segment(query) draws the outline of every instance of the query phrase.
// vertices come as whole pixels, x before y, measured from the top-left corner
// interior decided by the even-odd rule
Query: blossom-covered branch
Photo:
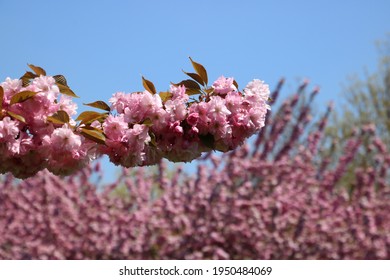
[[[219,77],[212,85],[208,87],[208,76],[204,67],[191,59],[195,73],[186,73],[191,78],[171,85],[168,92],[157,92],[153,83],[142,77],[145,91],[129,93],[118,92],[109,100],[110,106],[102,100],[85,104],[101,111],[84,111],[75,120],[77,106],[72,100],[76,95],[69,87],[63,75],[47,76],[45,70],[33,65],[29,65],[33,72],[27,72],[19,79],[8,79],[0,85],[0,173],[10,172],[18,178],[27,178],[46,168],[51,172],[58,175],[68,175],[84,167],[93,159],[106,153],[114,164],[129,167],[157,164],[163,157],[173,161],[190,161],[211,150],[229,151],[242,144],[244,140],[260,130],[264,125],[266,113],[270,108],[268,104],[269,88],[263,81],[253,80],[241,92],[234,78]]]

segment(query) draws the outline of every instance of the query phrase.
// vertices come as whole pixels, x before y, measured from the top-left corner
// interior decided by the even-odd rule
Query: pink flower
[[[181,101],[180,99],[176,99],[174,100],[169,100],[165,103],[165,107],[167,112],[170,116],[171,117],[171,121],[175,120],[179,120],[180,121],[184,120],[187,114],[187,109],[186,104]]]
[[[231,113],[226,107],[224,99],[219,96],[213,96],[210,101],[209,104],[209,108],[208,115],[213,117],[216,118],[220,116],[225,117],[228,115],[232,114]]]
[[[20,134],[17,139],[11,139],[7,142],[7,146],[8,150],[11,155],[18,155],[18,156],[26,154],[30,149],[35,147],[34,146],[32,140],[28,135],[28,134],[24,132],[20,132]]]
[[[152,122],[153,125],[152,126],[153,131],[161,131],[165,129],[170,116],[169,115],[164,109],[161,108],[149,114],[148,117]]]
[[[192,104],[189,108],[189,113],[197,113],[199,117],[200,120],[206,122],[208,121],[208,116],[209,106],[210,108],[209,103],[201,102],[203,103],[196,103]]]
[[[170,124],[170,126],[171,131],[173,131],[176,136],[182,136],[184,132],[183,128],[184,127],[180,126],[180,122],[178,121],[176,121]]]
[[[103,130],[109,139],[116,141],[120,141],[120,139],[125,135],[127,128],[128,130],[128,125],[124,120],[124,119],[123,115],[115,116],[109,115],[111,116],[108,116],[103,124]]]
[[[58,96],[60,92],[58,87],[59,86],[55,85],[55,81],[53,77],[49,76],[42,76],[35,78],[32,83],[32,86],[36,88],[35,89],[34,91],[39,92],[41,92],[37,95],[44,96],[51,102],[55,102],[54,101]]]
[[[78,108],[77,104],[73,102],[72,98],[70,96],[62,95],[61,96],[59,102],[59,110],[62,110],[66,112],[69,116],[76,115],[77,113],[77,108]]]
[[[203,103],[196,103],[192,104],[189,108],[189,114],[197,114],[198,118],[196,126],[198,129],[200,134],[207,134],[209,130],[209,124],[211,120],[210,119],[208,115],[209,107],[209,103],[201,102]]]
[[[3,142],[12,140],[16,138],[19,132],[18,125],[19,124],[15,121],[11,120],[11,118],[7,116],[1,120],[0,121],[0,142]]]
[[[173,100],[178,99],[182,101],[182,102],[186,102],[189,100],[189,96],[186,93],[186,89],[184,85],[178,86],[170,85],[170,93],[172,93],[172,98]]]
[[[225,98],[225,104],[227,108],[230,112],[235,113],[241,110],[241,106],[243,101],[243,97],[237,92],[234,92],[227,94]]]
[[[76,150],[80,148],[82,143],[79,135],[74,134],[74,132],[69,128],[65,125],[63,127],[55,129],[50,138],[50,143],[53,150],[59,149],[60,150],[71,151],[69,152]]]
[[[151,139],[148,133],[149,129],[146,125],[135,124],[132,129],[129,129],[126,133],[125,139],[126,139],[130,147],[135,149],[139,151],[141,151],[140,146],[143,150],[144,144],[148,143]]]
[[[181,126],[176,126],[174,130],[175,130],[175,134],[178,136],[182,136],[184,133],[183,127]]]
[[[4,91],[4,100],[8,103],[10,99],[13,95],[21,90],[22,86],[22,81],[18,79],[12,79],[8,77],[4,80],[6,81],[0,84],[3,87]]]
[[[214,92],[219,94],[221,95],[225,95],[229,93],[237,90],[236,86],[233,84],[234,80],[234,78],[225,78],[224,76],[220,76],[213,84],[212,87],[214,88]]]
[[[127,104],[127,97],[124,92],[118,92],[114,94],[112,98],[109,99],[109,101],[112,105],[111,104],[111,109],[113,109],[117,111],[119,113],[123,113],[123,111],[125,107]]]
[[[191,128],[189,132],[189,136],[192,137],[196,137],[198,135],[199,131],[199,129],[195,126],[191,127]]]
[[[260,98],[261,99],[267,102],[270,94],[269,85],[264,83],[265,82],[257,79],[254,79],[254,80],[248,83],[244,90],[247,101],[248,100],[254,103],[258,102]]]
[[[256,107],[255,108],[251,108],[249,111],[249,116],[255,128],[255,129],[259,129],[263,127],[265,124],[266,108]]]
[[[196,125],[198,122],[199,118],[199,114],[197,113],[190,113],[187,118],[187,120],[186,118],[188,124],[192,126],[196,126]]]
[[[222,116],[219,115],[217,118],[213,119],[209,126],[210,132],[211,133],[213,134],[216,140],[225,138],[229,138],[232,130],[226,119]]]
[[[145,92],[139,94],[140,98],[140,102],[139,104],[142,109],[146,112],[153,112],[161,108],[162,108],[162,102],[161,97],[157,94],[152,95],[150,92],[147,91],[143,91]]]

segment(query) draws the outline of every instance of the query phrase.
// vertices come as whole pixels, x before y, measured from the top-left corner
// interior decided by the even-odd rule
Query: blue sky
[[[282,76],[288,80],[283,93],[291,93],[302,78],[310,78],[312,86],[319,85],[322,89],[316,105],[332,100],[338,101],[342,89],[341,84],[346,82],[346,78],[353,73],[362,74],[365,67],[369,71],[375,71],[378,57],[374,41],[384,39],[390,31],[390,1],[385,0],[355,1],[292,1],[216,0],[178,1],[171,0],[157,1],[79,1],[10,1],[0,0],[0,81],[8,77],[19,78],[27,68],[27,63],[38,65],[46,69],[49,74],[65,74],[70,86],[80,97],[78,104],[99,100],[107,100],[116,91],[133,91],[142,89],[141,74],[153,81],[158,90],[167,90],[170,81],[179,81],[185,77],[180,69],[191,70],[188,56],[206,66],[211,80],[221,75],[234,76],[242,87],[253,78],[265,80],[272,88]],[[105,164],[108,170],[112,171],[111,165]],[[80,105],[79,112],[86,108]]]

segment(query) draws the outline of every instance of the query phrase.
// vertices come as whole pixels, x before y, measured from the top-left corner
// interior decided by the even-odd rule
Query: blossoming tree
[[[330,157],[320,157],[323,146],[324,133],[330,109],[317,121],[311,118],[310,97],[308,102],[301,102],[305,85],[299,88],[298,93],[283,102],[279,110],[274,110],[267,115],[265,127],[258,133],[251,146],[244,144],[233,151],[219,155],[205,154],[196,174],[188,175],[181,169],[168,171],[163,160],[155,173],[144,167],[125,169],[116,182],[105,188],[103,192],[97,192],[92,175],[100,174],[99,166],[85,168],[71,176],[61,178],[43,170],[36,176],[23,180],[14,180],[11,174],[5,175],[0,185],[0,259],[390,259],[390,190],[389,185],[390,153],[372,127],[363,127],[347,139],[335,165],[330,165]],[[353,170],[351,184],[345,186],[340,179],[349,172],[346,167],[354,161],[356,153],[366,137],[377,160],[376,165]],[[280,86],[271,96],[273,101],[277,98]]]

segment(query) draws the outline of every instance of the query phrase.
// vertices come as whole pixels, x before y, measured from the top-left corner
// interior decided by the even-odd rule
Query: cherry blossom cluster
[[[190,97],[186,92],[186,85],[171,85],[169,93],[172,97],[164,102],[158,94],[153,94],[146,90],[142,92],[126,94],[122,92],[118,92],[110,99],[111,107],[118,114],[108,116],[102,124],[103,130],[106,137],[106,145],[99,148],[100,153],[108,154],[112,162],[127,167],[156,164],[162,158],[166,158],[172,161],[190,161],[199,157],[201,153],[213,149],[221,151],[231,150],[242,144],[244,140],[263,127],[266,114],[269,107],[267,103],[269,92],[268,86],[259,80],[254,80],[248,84],[243,93],[239,92],[233,82],[233,78],[226,78],[222,76],[212,84],[213,94],[206,97],[208,99],[197,102],[189,102]]]
[[[78,134],[72,126],[77,123],[69,118],[68,123],[59,125],[48,120],[59,111],[65,112],[69,116],[75,115],[77,106],[68,95],[60,94],[60,90],[53,77],[41,75],[36,77],[27,85],[23,87],[23,79],[13,79],[8,78],[1,84],[2,98],[0,121],[0,173],[10,172],[15,176],[21,178],[30,177],[45,168],[55,174],[67,175],[89,163],[95,156],[95,143]]]
[[[310,118],[311,110],[300,93],[284,102],[275,115],[268,115],[265,128],[258,133],[253,145],[242,145],[232,152],[217,155],[209,153],[199,162],[197,174],[187,174],[180,168],[174,170],[167,168],[164,161],[153,167],[141,167],[123,170],[117,181],[103,189],[99,182],[102,169],[98,166],[90,166],[71,176],[60,178],[45,170],[27,180],[14,180],[11,174],[0,177],[0,259],[390,259],[390,177],[390,154],[387,146],[376,136],[374,126],[367,126],[348,138],[339,154],[328,155],[321,151],[326,145],[324,132],[330,109],[317,120]],[[370,152],[376,163],[356,166],[359,153]],[[276,99],[278,90],[270,98]],[[308,133],[298,133],[303,129]],[[367,143],[367,150],[362,149]]]
[[[267,112],[270,108],[268,104],[269,88],[263,81],[253,80],[240,92],[234,78],[220,77],[209,87],[207,73],[202,65],[191,60],[196,73],[185,73],[191,78],[171,85],[168,92],[157,92],[152,82],[143,78],[144,91],[131,93],[118,92],[109,100],[110,106],[103,101],[93,102],[85,105],[104,111],[84,111],[75,119],[77,105],[72,101],[72,97],[77,97],[69,87],[66,80],[62,75],[48,76],[42,68],[32,65],[28,65],[34,72],[28,72],[19,79],[6,79],[0,86],[0,154],[0,173],[10,172],[18,178],[27,178],[46,168],[51,172],[58,175],[68,175],[84,167],[93,159],[106,154],[114,164],[129,167],[157,164],[163,157],[176,162],[187,162],[199,157],[202,153],[214,150],[225,152],[234,149],[263,127]]]

